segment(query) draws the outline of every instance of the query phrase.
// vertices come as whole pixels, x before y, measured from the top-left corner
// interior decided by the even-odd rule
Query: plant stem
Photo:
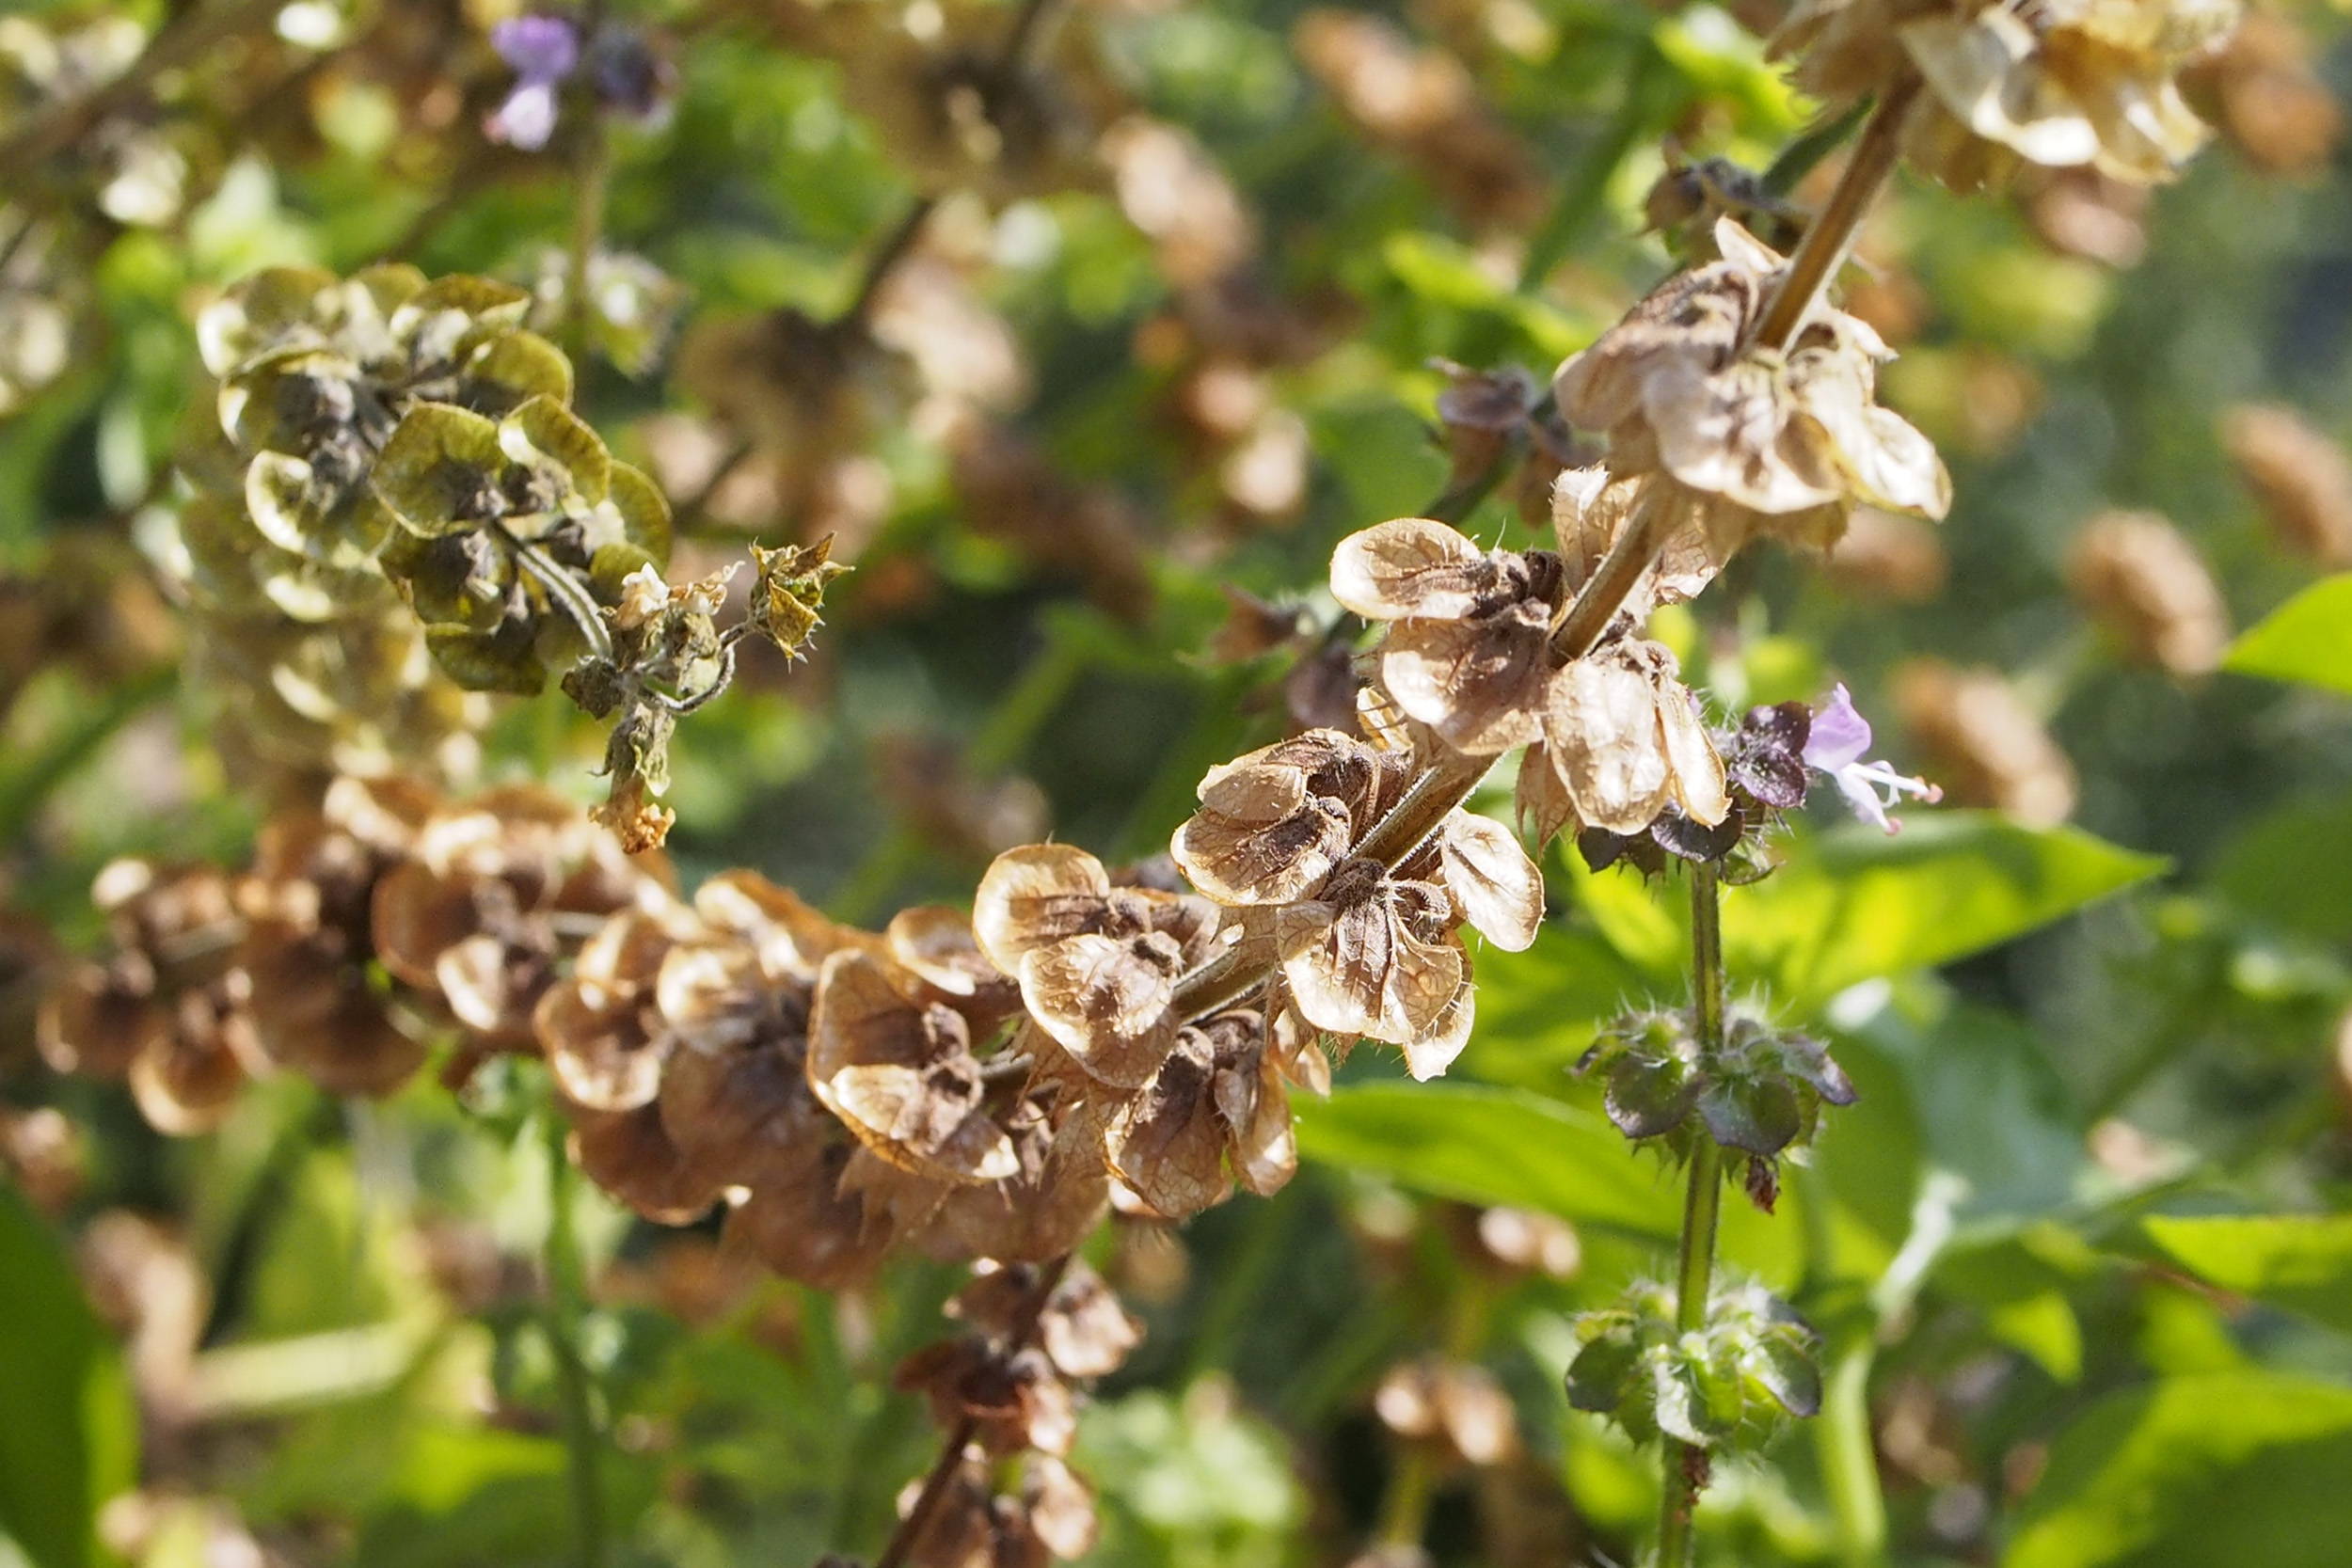
[[[1882,96],[1832,194],[1806,230],[1776,291],[1757,319],[1751,341],[1756,348],[1785,351],[1844,261],[1862,223],[1899,158],[1902,132],[1924,84],[1915,72],[1906,71]]]
[[[215,43],[239,34],[266,30],[284,0],[245,0],[241,3],[196,5],[181,12],[150,38],[143,52],[122,73],[78,98],[59,102],[26,119],[0,143],[0,189],[19,190],[33,168],[88,133],[107,118],[143,103],[156,80],[170,70],[190,63]]]
[[[602,238],[609,192],[612,160],[602,118],[592,102],[584,106],[575,173],[575,195],[567,276],[560,334],[564,349],[576,359],[576,378],[584,366],[593,308],[590,296],[590,272],[595,253]]]
[[[964,1450],[978,1431],[978,1418],[966,1414],[950,1428],[916,1497],[875,1561],[872,1568],[901,1568],[963,1461]],[[1027,1346],[1051,1298],[1071,1265],[1072,1254],[1065,1254],[1042,1266],[1006,1338],[1005,1353],[1014,1354]]]
[[[1869,1568],[1883,1560],[1887,1523],[1875,1460],[1867,1389],[1877,1346],[1870,1333],[1861,1330],[1835,1354],[1827,1380],[1821,1414],[1814,1431],[1816,1449],[1836,1526],[1839,1560],[1844,1568]]]
[[[580,1349],[578,1328],[586,1305],[585,1278],[572,1212],[576,1177],[567,1148],[567,1128],[551,1103],[545,1113],[548,1212],[544,1259],[548,1295],[543,1322],[555,1359],[579,1560],[582,1568],[602,1568],[608,1557],[600,1466],[602,1438],[596,1420],[590,1375]]]
[[[1706,1323],[1714,1263],[1723,1180],[1721,1150],[1711,1138],[1701,1135],[1692,1155],[1677,1264],[1677,1323],[1682,1334],[1697,1333]],[[1723,1038],[1724,980],[1717,866],[1710,863],[1698,863],[1692,868],[1692,1007],[1700,1063],[1705,1064],[1720,1053]],[[1692,1557],[1692,1515],[1707,1465],[1705,1450],[1671,1438],[1664,1444],[1664,1481],[1660,1527],[1659,1568],[1686,1568]]]

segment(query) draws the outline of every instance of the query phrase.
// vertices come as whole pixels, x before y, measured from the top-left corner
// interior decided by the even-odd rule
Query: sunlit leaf
[[[1796,1003],[1819,1003],[1863,980],[1941,965],[2002,943],[2162,872],[2163,859],[2125,850],[2073,828],[2032,830],[1989,813],[1920,812],[1893,838],[1858,826],[1811,839],[1788,865],[1762,882],[1727,893],[1724,915],[1727,957],[1733,974],[1769,974],[1776,995]]]
[[[2213,1568],[2221,1564],[2265,1568],[2337,1568],[2352,1529],[2352,1389],[2268,1372],[2247,1371],[2175,1379],[2109,1396],[2060,1435],[2003,1560],[2003,1568]]]
[[[1304,1105],[1298,1132],[1300,1149],[1309,1159],[1383,1174],[1413,1188],[1470,1202],[1533,1209],[1573,1220],[1659,1237],[1674,1236],[1681,1208],[1672,1185],[1658,1179],[1655,1165],[1630,1159],[1625,1139],[1604,1118],[1533,1094],[1470,1085],[1375,1084],[1340,1088],[1328,1102]]]
[[[2223,659],[2223,668],[2242,673],[2318,686],[2352,695],[2352,573],[2328,578],[2302,591],[2238,638]]]
[[[2206,1283],[2287,1307],[2339,1328],[2352,1331],[2352,1215],[2271,1215],[2264,1216],[2153,1216],[2142,1223],[2147,1235],[2172,1261]]]

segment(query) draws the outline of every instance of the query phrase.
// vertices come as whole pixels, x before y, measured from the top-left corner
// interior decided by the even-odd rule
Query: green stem
[[[548,1296],[542,1323],[555,1359],[580,1568],[602,1568],[609,1558],[600,1470],[602,1437],[596,1420],[591,1376],[580,1349],[578,1328],[586,1308],[585,1273],[574,1222],[575,1172],[567,1149],[567,1127],[551,1104],[545,1114],[548,1212],[544,1258]]]
[[[1705,1327],[1712,1279],[1723,1183],[1722,1154],[1712,1138],[1699,1137],[1691,1161],[1677,1265],[1677,1323],[1682,1334],[1697,1332]],[[1701,1064],[1710,1061],[1722,1048],[1724,991],[1717,867],[1711,863],[1699,863],[1692,870],[1692,1008]],[[1670,1439],[1664,1446],[1664,1481],[1660,1527],[1659,1568],[1688,1568],[1692,1551],[1692,1517],[1707,1462],[1705,1450]]]
[[[1875,1460],[1867,1400],[1867,1385],[1875,1352],[1875,1343],[1867,1332],[1859,1332],[1836,1355],[1826,1383],[1821,1415],[1812,1433],[1836,1526],[1841,1568],[1871,1568],[1883,1560],[1887,1524]]]
[[[568,261],[568,271],[560,335],[564,348],[575,359],[576,376],[584,369],[593,308],[590,296],[590,271],[595,253],[602,238],[612,163],[602,117],[593,103],[583,105],[575,176],[575,198]]]

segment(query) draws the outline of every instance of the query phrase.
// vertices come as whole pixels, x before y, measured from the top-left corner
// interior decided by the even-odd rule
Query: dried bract
[[[2223,416],[2220,439],[2243,480],[2264,508],[2280,543],[2319,564],[2335,567],[2352,564],[2352,463],[2341,444],[2312,427],[2294,409],[2273,405],[2238,405]]]
[[[1198,788],[1201,810],[1178,829],[1170,850],[1186,878],[1212,898],[1228,905],[1285,904],[1310,894],[1403,794],[1413,775],[1409,756],[1379,751],[1338,732],[1318,729],[1213,768]]]
[[[1170,1016],[1176,980],[1206,958],[1216,924],[1216,910],[1202,900],[1139,888],[1114,888],[1099,861],[1068,846],[1028,846],[999,856],[981,883],[975,901],[974,929],[990,961],[1019,979],[1023,1000],[1038,1024],[1092,1077],[1121,1089],[1140,1088],[1159,1070],[1180,1021]]]
[[[1998,182],[2024,161],[2052,166],[2091,166],[2113,177],[2144,184],[2168,180],[2208,135],[2184,100],[2176,79],[2185,65],[2228,34],[2240,15],[2235,0],[2046,0],[2027,5],[2000,0],[1802,0],[1772,38],[1772,52],[1796,58],[1795,79],[1806,91],[1838,104],[1888,88],[1906,69],[1924,77],[1929,91],[1906,129],[1906,152],[1922,169],[1962,191]]]
[[[1892,354],[1866,323],[1825,306],[1816,306],[1784,351],[1755,346],[1749,336],[1787,263],[1727,218],[1716,230],[1724,260],[1673,277],[1587,349],[1565,361],[1553,382],[1561,413],[1577,425],[1611,433],[1611,469],[1620,477],[1662,474],[1693,498],[1706,538],[1720,562],[1758,532],[1819,549],[1834,544],[1853,506],[1864,503],[1941,518],[1950,503],[1949,479],[1928,438],[1876,402],[1876,367]]]
[[[2217,666],[2232,635],[2228,610],[2205,562],[2188,540],[2164,517],[2153,513],[2109,511],[2090,520],[2068,552],[2068,578],[2076,600],[2120,641],[2131,658],[2185,677],[2206,674]]]

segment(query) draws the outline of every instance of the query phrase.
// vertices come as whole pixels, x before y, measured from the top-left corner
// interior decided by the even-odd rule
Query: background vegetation
[[[670,851],[683,884],[749,866],[849,921],[969,895],[994,852],[1047,834],[1115,861],[1161,853],[1205,768],[1328,713],[1356,644],[1319,586],[1340,536],[1428,508],[1506,440],[1466,422],[1444,363],[1547,377],[1669,269],[1667,154],[1765,167],[1816,116],[1761,55],[1770,8],[1500,0],[1331,10],[1270,0],[798,6],[686,0],[598,8],[644,50],[644,90],[564,106],[544,151],[485,135],[516,76],[489,41],[498,0],[23,5],[0,20],[0,798],[9,980],[0,1031],[0,1565],[523,1564],[580,1560],[541,1248],[568,1223],[588,1265],[570,1327],[588,1386],[611,1560],[697,1567],[874,1554],[937,1439],[890,1369],[933,1338],[961,1272],[909,1259],[837,1294],[772,1279],[698,1228],[655,1227],[553,1171],[537,1069],[505,1060],[456,1100],[427,1071],[389,1100],[333,1099],[292,1073],[255,1082],[197,1136],[154,1132],[122,1085],[58,1072],[36,1049],[36,1006],[69,957],[101,948],[91,879],[123,854],[239,864],[289,782],[242,734],[217,644],[192,643],[174,457],[203,383],[195,317],[256,267],[399,261],[538,287],[576,342],[580,412],[672,499],[678,582],[763,544],[836,539],[825,626],[803,664],[747,648],[736,685],[677,730]],[[1822,571],[1765,550],[1660,632],[1727,711],[1850,686],[1898,759],[1948,792],[1888,842],[1815,812],[1783,872],[1728,903],[1729,971],[1829,1041],[1863,1093],[1766,1215],[1726,1217],[1729,1264],[1791,1300],[1823,1338],[1824,1407],[1756,1465],[1724,1465],[1698,1515],[1702,1561],[2329,1568],[2352,1529],[2352,679],[2342,584],[2317,586],[2220,661],[2223,646],[2352,554],[2352,194],[2336,99],[2352,75],[2332,10],[2274,5],[2191,83],[2222,142],[2153,197],[2069,174],[1971,202],[1906,177],[1867,229],[1847,302],[1899,349],[1883,394],[1946,451],[1959,499],[1941,527],[1867,516]],[[1116,1219],[1087,1251],[1148,1332],[1083,1411],[1074,1463],[1099,1492],[1103,1565],[1629,1562],[1656,1512],[1654,1466],[1563,1397],[1574,1316],[1666,1266],[1680,1198],[1651,1162],[1631,1163],[1572,1067],[1609,1013],[1682,985],[1675,894],[1551,855],[1551,915],[1528,953],[1481,952],[1477,1036],[1443,1085],[1407,1085],[1393,1053],[1367,1045],[1301,1113],[1299,1179],[1175,1227]],[[556,693],[502,701],[466,768],[597,800],[606,735]],[[2189,546],[2129,549],[2166,587],[2153,610],[2086,565],[2089,525],[2110,508],[2161,512]],[[1482,543],[1533,546],[1549,513],[1515,475],[1462,519]],[[601,290],[564,303],[580,257]]]

